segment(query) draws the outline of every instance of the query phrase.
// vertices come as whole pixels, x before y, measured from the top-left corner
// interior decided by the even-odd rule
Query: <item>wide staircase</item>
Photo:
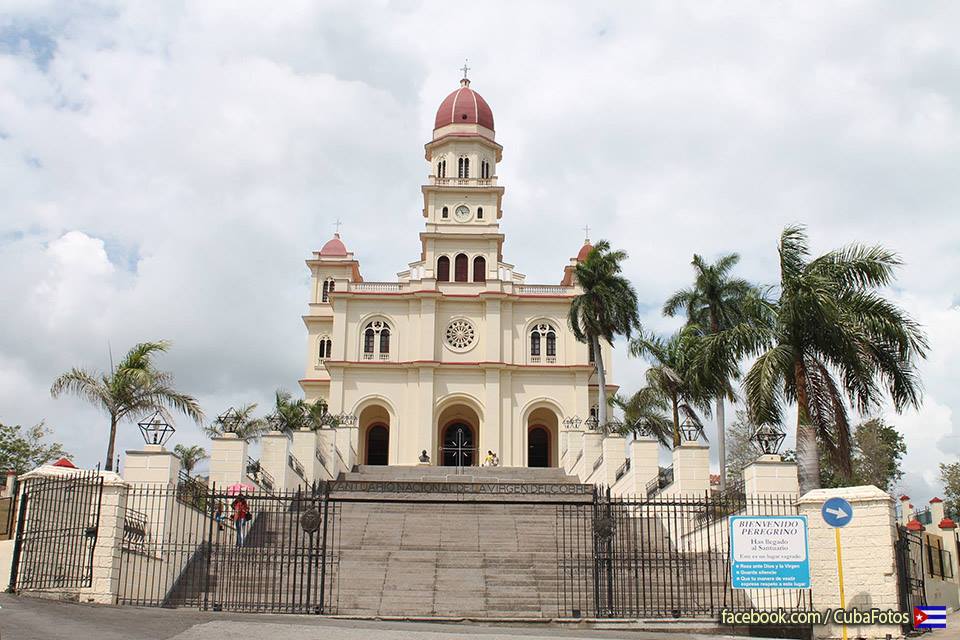
[[[442,467],[359,467],[353,472],[342,475],[331,497],[337,505],[332,609],[342,615],[544,618],[560,616],[558,553],[558,509],[590,509],[591,495],[575,479],[556,468],[540,469],[493,467],[446,468]]]

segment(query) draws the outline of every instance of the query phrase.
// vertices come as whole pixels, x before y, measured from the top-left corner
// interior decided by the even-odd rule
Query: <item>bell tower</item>
[[[502,235],[498,232],[504,188],[497,184],[496,168],[502,157],[502,146],[496,142],[492,110],[482,96],[472,89],[464,66],[464,76],[460,81],[460,86],[444,99],[437,111],[432,138],[425,146],[425,158],[430,166],[428,184],[422,186],[426,230],[420,235],[424,245],[424,257],[435,266],[439,256],[448,255],[452,265],[453,256],[467,250],[473,256],[482,255],[490,272],[490,279],[496,279],[498,263],[502,260]],[[448,280],[439,272],[436,278],[441,281],[458,281],[452,272]],[[481,281],[472,277],[469,281]]]

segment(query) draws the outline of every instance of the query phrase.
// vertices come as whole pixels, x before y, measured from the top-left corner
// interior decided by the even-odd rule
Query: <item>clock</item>
[[[465,205],[459,205],[455,210],[455,217],[457,221],[461,222],[465,222],[469,220],[471,216],[470,208]]]

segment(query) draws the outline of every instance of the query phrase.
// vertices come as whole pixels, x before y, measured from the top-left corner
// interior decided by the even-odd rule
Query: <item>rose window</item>
[[[448,346],[455,350],[465,350],[472,346],[475,340],[476,334],[474,327],[468,320],[459,319],[451,322],[447,327],[445,336]]]

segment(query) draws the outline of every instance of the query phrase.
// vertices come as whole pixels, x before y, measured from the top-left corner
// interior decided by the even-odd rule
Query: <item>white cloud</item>
[[[767,283],[775,281],[775,238],[786,222],[806,222],[817,251],[855,240],[883,243],[905,256],[897,297],[930,327],[934,353],[923,368],[932,420],[960,412],[950,367],[958,358],[956,315],[960,195],[953,175],[960,146],[960,45],[949,28],[959,17],[957,7],[789,3],[490,4],[465,26],[461,8],[430,3],[289,3],[265,13],[255,4],[124,5],[105,2],[12,4],[0,28],[0,183],[6,187],[0,226],[0,300],[6,313],[0,339],[0,380],[16,380],[17,396],[0,392],[0,420],[31,423],[45,417],[84,463],[100,456],[102,420],[78,401],[49,399],[49,381],[69,366],[105,367],[108,340],[115,352],[144,339],[171,338],[175,346],[163,361],[212,414],[241,399],[265,402],[278,385],[294,389],[302,367],[307,286],[303,259],[327,239],[338,216],[367,279],[389,279],[419,253],[420,186],[427,171],[421,155],[437,105],[455,85],[462,56],[469,56],[474,85],[494,109],[503,160],[505,256],[533,281],[559,282],[565,261],[579,249],[584,222],[631,253],[628,272],[648,309],[647,325],[662,331],[673,325],[656,314],[665,296],[690,280],[690,255],[740,251],[743,275]],[[644,366],[619,354],[614,367],[625,390],[639,387]],[[923,447],[923,424],[903,419],[911,450]],[[199,438],[194,428],[182,423],[178,437]]]

